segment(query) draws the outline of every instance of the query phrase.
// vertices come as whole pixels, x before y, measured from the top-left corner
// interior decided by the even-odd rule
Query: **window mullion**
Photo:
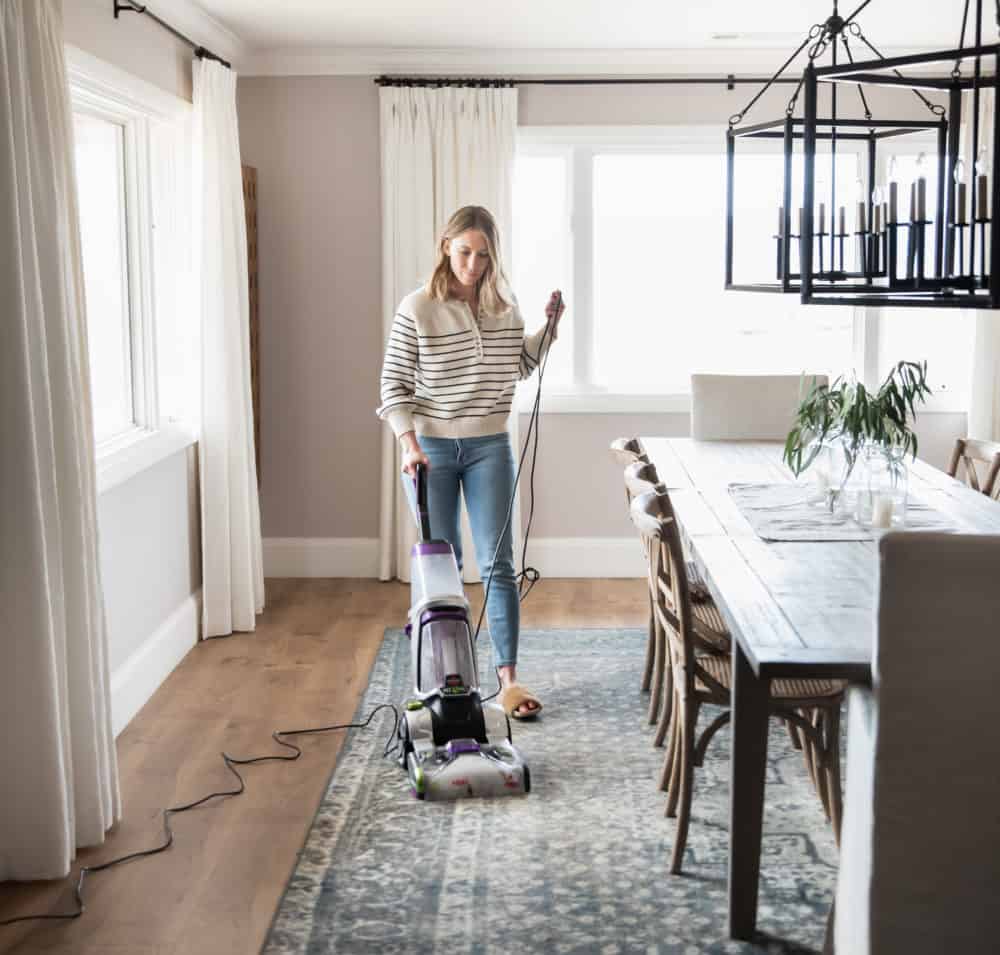
[[[594,269],[593,250],[593,148],[578,145],[573,150],[572,185],[573,194],[572,209],[573,271],[576,301],[574,311],[574,334],[573,379],[578,387],[592,389],[595,385],[593,354],[595,341],[593,307],[593,273]]]

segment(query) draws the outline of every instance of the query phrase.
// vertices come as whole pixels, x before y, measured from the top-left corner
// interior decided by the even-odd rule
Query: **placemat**
[[[795,484],[754,484],[732,483],[727,486],[737,506],[760,538],[767,541],[862,541],[875,539],[886,531],[863,526],[848,513],[839,512],[831,513],[822,503],[815,503],[815,492],[813,488]],[[910,495],[907,503],[905,526],[892,529],[948,532],[956,530],[954,525],[938,511]]]

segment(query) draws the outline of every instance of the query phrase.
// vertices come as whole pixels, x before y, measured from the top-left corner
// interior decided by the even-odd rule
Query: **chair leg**
[[[816,753],[809,736],[804,732],[800,733],[798,728],[796,728],[796,735],[800,735],[802,742],[801,749],[805,765],[811,782],[815,788],[818,786],[815,762]],[[809,711],[795,711],[798,715],[811,722]]]
[[[654,738],[654,746],[661,747],[663,743],[670,726],[673,709],[673,670],[669,655],[669,647],[665,647],[665,656],[667,656],[664,666],[663,682],[664,686],[657,728]]]
[[[826,715],[826,746],[827,750],[825,764],[826,786],[830,809],[830,819],[838,847],[839,847],[843,804],[840,761],[840,707],[835,705]]]
[[[683,757],[683,738],[685,713],[684,705],[677,699],[676,703],[669,781],[667,787],[667,802],[665,808],[665,815],[671,818],[675,817],[680,794],[681,776]]]
[[[785,723],[791,743],[794,749],[801,751],[802,749],[802,742],[799,735],[798,728],[790,722],[786,721]]]
[[[827,777],[826,770],[828,754],[825,741],[827,737],[827,714],[825,710],[817,707],[812,716],[812,722],[817,731],[819,742],[813,746],[813,767],[815,775],[815,787],[823,808],[827,822],[831,821],[831,812],[830,795],[827,784]]]
[[[693,705],[689,714],[686,707],[682,708],[681,751],[678,755],[681,767],[680,778],[680,792],[678,822],[673,849],[670,871],[673,875],[681,872],[689,825],[692,798],[694,765],[693,758],[695,724],[697,717],[697,706]]]
[[[667,745],[658,783],[658,788],[665,792],[669,791],[677,749],[677,708],[676,701],[673,705],[673,718],[668,732]]]
[[[648,635],[641,686],[641,692],[649,692],[654,663],[656,638],[656,620],[652,595],[647,589],[649,604],[649,612]]]
[[[654,661],[650,692],[650,698],[647,718],[650,725],[656,724],[662,700],[664,674],[666,667],[665,653],[666,639],[658,620],[654,628],[655,638]]]

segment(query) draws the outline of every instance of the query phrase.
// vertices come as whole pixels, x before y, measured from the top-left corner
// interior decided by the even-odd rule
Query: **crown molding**
[[[255,50],[244,63],[241,73],[248,76],[303,76],[312,75],[367,76],[383,74],[430,75],[546,76],[704,76],[749,75],[770,77],[790,53],[787,48],[740,48],[721,44],[712,48],[634,49],[544,49],[352,47],[348,48]],[[883,52],[887,57],[913,51],[887,47]]]
[[[146,4],[151,12],[178,31],[231,63],[238,72],[250,58],[252,51],[250,46],[230,29],[207,13],[192,0],[149,0]],[[114,25],[114,0],[85,0],[90,6],[98,8],[107,16],[109,25]],[[120,15],[138,17],[142,14],[133,13]]]

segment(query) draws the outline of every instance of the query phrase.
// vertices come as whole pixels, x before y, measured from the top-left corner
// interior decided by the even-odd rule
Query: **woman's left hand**
[[[551,326],[554,334],[557,329],[559,322],[565,309],[565,303],[559,290],[554,290],[550,296],[545,308],[545,313],[548,322]]]

